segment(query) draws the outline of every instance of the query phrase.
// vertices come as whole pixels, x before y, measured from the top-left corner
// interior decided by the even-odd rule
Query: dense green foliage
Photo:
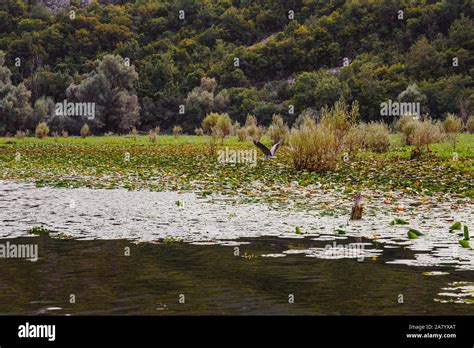
[[[103,107],[112,113],[118,110],[135,114],[120,125],[114,120],[109,126],[103,122],[96,127],[97,132],[130,130],[135,121],[138,130],[148,130],[158,126],[168,131],[180,123],[187,133],[200,126],[206,114],[212,111],[228,113],[234,121],[244,124],[247,114],[257,115],[259,123],[268,125],[275,113],[281,114],[290,126],[303,110],[316,113],[325,105],[331,105],[342,96],[349,102],[359,101],[362,121],[380,119],[380,103],[388,100],[421,101],[422,111],[434,118],[443,118],[447,112],[459,114],[466,121],[474,104],[474,25],[471,19],[474,9],[472,0],[422,1],[264,0],[150,0],[122,1],[115,5],[93,5],[77,9],[73,20],[68,12],[52,13],[44,7],[19,0],[5,0],[0,3],[0,50],[6,54],[4,67],[0,63],[0,101],[8,94],[10,109],[0,106],[0,132],[12,132],[20,128],[33,129],[39,121],[46,118],[52,130],[60,131],[62,127],[77,135],[84,120],[58,125],[41,115],[49,101],[62,102],[70,84],[80,85],[100,74],[97,61],[110,54],[130,59],[131,68],[138,76],[130,81],[134,85],[112,97]],[[215,84],[202,85],[203,77],[215,80]],[[180,105],[185,105],[185,113],[179,113]],[[135,92],[138,97],[139,109],[134,98]],[[392,122],[393,118],[385,117],[383,121]],[[16,67],[17,58],[21,59],[21,65]],[[184,11],[184,19],[180,19],[180,11]],[[16,114],[22,119],[13,121]]]

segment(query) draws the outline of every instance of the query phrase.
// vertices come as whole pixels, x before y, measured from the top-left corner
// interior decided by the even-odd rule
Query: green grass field
[[[159,136],[154,144],[145,136],[137,136],[135,141],[131,136],[107,136],[82,138],[78,137],[37,139],[28,137],[23,139],[0,138],[0,179],[16,179],[34,181],[38,186],[46,185],[64,187],[100,187],[105,188],[122,187],[131,189],[148,188],[155,190],[191,190],[201,194],[216,192],[247,195],[251,197],[263,195],[267,199],[285,200],[285,185],[296,182],[303,186],[320,183],[323,189],[340,189],[350,192],[356,189],[367,188],[388,190],[402,190],[412,194],[430,195],[436,192],[445,192],[464,197],[474,197],[474,134],[460,134],[455,150],[451,143],[432,144],[431,153],[419,160],[410,160],[411,146],[401,146],[398,135],[391,135],[391,151],[381,154],[364,152],[346,161],[341,160],[335,171],[320,173],[294,170],[287,148],[282,147],[274,160],[259,160],[257,165],[218,163],[216,151],[226,147],[237,150],[256,149],[251,142],[238,142],[235,137],[228,137],[212,151],[209,138],[205,136]],[[259,191],[249,188],[249,184],[256,181],[264,183],[266,188]],[[269,139],[264,139],[264,143],[270,144]]]

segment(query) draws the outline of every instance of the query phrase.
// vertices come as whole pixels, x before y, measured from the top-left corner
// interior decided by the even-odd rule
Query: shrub
[[[473,132],[474,134],[474,116],[470,116],[466,124],[467,131],[472,134]]]
[[[443,134],[440,127],[435,123],[434,123],[429,119],[422,121],[413,121],[413,130],[410,136],[409,142],[413,145],[420,149],[425,145],[427,150],[430,144],[438,142],[443,138]]]
[[[367,124],[361,123],[356,125],[352,126],[344,138],[344,148],[350,153],[356,153],[360,150],[364,148],[364,143],[367,131]]]
[[[156,130],[150,130],[149,133],[148,138],[150,142],[155,143],[156,141],[157,135]]]
[[[183,130],[181,126],[177,125],[176,124],[173,128],[172,132],[174,137],[178,137],[178,136],[182,135]]]
[[[321,125],[330,130],[335,134],[337,142],[338,147],[342,145],[344,136],[348,133],[350,129],[357,121],[359,117],[359,106],[358,102],[353,102],[350,109],[344,99],[341,98],[336,102],[332,108],[324,107],[321,111],[321,119],[320,121]]]
[[[448,114],[446,118],[443,123],[443,127],[448,136],[448,138],[453,144],[453,148],[457,147],[456,146],[457,138],[457,134],[461,131],[462,127],[462,119],[453,114],[449,113]]]
[[[264,129],[261,127],[257,125],[257,119],[255,116],[248,114],[246,119],[245,126],[246,138],[249,140],[259,141],[264,133]]]
[[[322,171],[331,170],[335,168],[338,159],[340,155],[340,151],[337,145],[337,138],[335,132],[323,124],[317,124],[312,120],[307,122],[303,125],[296,129],[292,129],[289,139],[290,147],[290,152],[295,168],[299,170]]]
[[[130,133],[130,135],[133,141],[136,142],[137,138],[137,132],[136,127],[133,127]]]
[[[261,138],[264,132],[264,130],[262,127],[254,125],[252,125],[245,128],[246,130],[247,139],[254,141],[259,141]]]
[[[19,139],[23,139],[26,135],[26,133],[22,131],[17,131],[15,135],[15,138]]]
[[[298,128],[304,124],[308,119],[311,119],[315,121],[317,120],[318,113],[312,109],[309,108],[304,110],[303,111],[296,119],[293,125],[294,128]]]
[[[201,128],[195,128],[195,130],[194,131],[197,136],[203,136],[204,134],[204,130]]]
[[[247,114],[246,118],[245,127],[252,126],[257,126],[257,118],[254,116],[250,114]]]
[[[395,123],[395,127],[394,127],[396,131],[401,133],[403,132],[405,127],[414,120],[413,116],[409,115],[402,115]]]
[[[462,123],[461,118],[460,118],[455,115],[449,112],[446,118],[443,123],[443,125],[445,132],[449,134],[456,133],[460,132],[462,128]]]
[[[215,128],[219,130],[220,134],[224,137],[230,134],[232,129],[232,121],[230,117],[227,113],[223,113],[225,114],[220,114],[216,124]]]
[[[365,135],[363,141],[363,147],[374,152],[385,152],[389,149],[390,145],[389,134],[389,129],[387,125],[381,122],[371,122],[366,126]]]
[[[229,133],[233,136],[236,136],[238,131],[241,129],[240,124],[239,122],[234,122],[231,129],[231,133]]]
[[[242,142],[246,140],[247,138],[247,129],[245,128],[241,128],[237,130],[237,137],[239,142]]]
[[[203,131],[207,134],[211,134],[212,130],[216,125],[220,116],[218,113],[212,112],[206,116],[203,120],[201,124]]]
[[[85,138],[90,135],[90,129],[87,123],[85,123],[82,127],[80,131],[80,134],[82,138]]]
[[[403,115],[395,124],[395,130],[401,133],[401,139],[402,145],[412,145],[413,133],[414,132],[417,125],[420,121],[416,119],[409,115]]]
[[[35,133],[37,137],[41,139],[42,138],[47,137],[47,136],[49,133],[49,128],[46,123],[47,122],[39,122],[35,130]]]
[[[275,144],[276,143],[280,141],[284,143],[288,138],[289,134],[289,130],[288,126],[284,123],[282,116],[278,114],[274,114],[272,117],[272,122],[268,129],[269,136]]]

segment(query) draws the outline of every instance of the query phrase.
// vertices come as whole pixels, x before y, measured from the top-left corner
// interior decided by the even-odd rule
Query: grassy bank
[[[257,165],[252,167],[246,164],[225,164],[217,162],[217,154],[210,149],[208,137],[188,136],[158,136],[155,143],[151,143],[146,136],[126,136],[49,138],[45,139],[27,138],[22,139],[0,138],[0,179],[32,180],[40,186],[45,185],[64,187],[101,187],[105,188],[122,187],[133,189],[148,187],[153,190],[192,190],[202,194],[216,192],[254,196],[264,195],[268,198],[285,200],[288,183],[297,182],[301,185],[321,184],[322,188],[340,188],[350,192],[355,189],[366,188],[377,188],[385,190],[402,190],[416,194],[430,195],[436,192],[444,192],[466,197],[474,197],[474,134],[461,134],[454,150],[451,142],[431,145],[432,152],[421,160],[410,160],[411,146],[400,146],[399,136],[391,135],[391,150],[383,154],[364,152],[346,161],[341,160],[336,169],[330,172],[318,173],[294,170],[286,148],[281,148],[274,160],[259,160]],[[217,146],[216,151],[225,147],[240,150],[256,148],[249,142],[238,142],[235,137],[227,137],[223,145]],[[263,183],[263,187],[249,184],[256,181]]]

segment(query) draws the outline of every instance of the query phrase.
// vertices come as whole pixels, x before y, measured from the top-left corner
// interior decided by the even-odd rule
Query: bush
[[[247,138],[247,129],[245,128],[241,128],[237,130],[237,137],[239,142],[242,142],[246,140]]]
[[[194,131],[197,136],[203,136],[204,134],[204,130],[201,128],[195,128],[195,130]]]
[[[395,127],[396,131],[400,132],[401,134],[401,141],[402,145],[412,145],[413,133],[414,132],[417,125],[420,121],[416,119],[409,115],[404,115],[396,122]]]
[[[473,132],[474,134],[474,116],[470,116],[466,124],[467,131],[472,134]]]
[[[278,114],[274,114],[272,117],[272,122],[268,129],[269,136],[272,140],[274,144],[280,141],[284,143],[288,138],[289,134],[289,130],[288,126],[284,123],[282,116]]]
[[[223,113],[225,114],[220,114],[217,120],[215,127],[218,130],[222,137],[224,137],[230,134],[232,129],[232,121],[230,117],[227,113]]]
[[[234,122],[231,129],[231,133],[229,133],[233,136],[236,136],[238,131],[241,129],[240,124],[239,122]]]
[[[250,114],[247,114],[246,118],[245,127],[253,126],[257,126],[257,118],[254,116]]]
[[[364,148],[364,142],[366,137],[367,129],[367,124],[361,123],[351,127],[349,131],[344,138],[344,148],[350,153],[356,153],[360,150]]]
[[[134,142],[136,142],[137,138],[137,132],[136,127],[133,127],[131,131],[130,135]]]
[[[246,139],[255,141],[259,141],[261,138],[264,132],[263,128],[257,125],[257,119],[255,116],[248,114],[246,119],[245,126]]]
[[[420,149],[424,146],[428,149],[430,144],[438,142],[443,139],[443,134],[441,128],[437,124],[432,122],[430,119],[425,119],[427,120],[421,121],[417,120],[413,122],[413,130],[410,135],[409,143],[415,146]]]
[[[37,137],[41,139],[42,138],[47,137],[47,136],[49,133],[49,128],[46,123],[47,122],[39,122],[35,130],[35,133]]]
[[[389,129],[387,125],[381,122],[370,122],[366,127],[365,131],[365,135],[363,139],[363,144],[364,148],[370,150],[374,152],[385,152],[389,149],[390,145],[389,134]]]
[[[23,139],[26,135],[26,133],[22,131],[17,131],[15,135],[15,138],[19,139]]]
[[[155,143],[156,141],[157,135],[156,130],[150,130],[149,133],[148,138],[150,142]]]
[[[336,102],[332,108],[324,107],[321,111],[321,118],[320,122],[322,126],[332,131],[336,137],[338,147],[342,146],[344,136],[348,133],[351,128],[357,121],[359,117],[359,105],[357,102],[353,102],[350,109],[345,101],[341,98]]]
[[[293,125],[294,128],[298,128],[304,124],[308,119],[311,119],[315,121],[317,120],[318,113],[312,109],[308,109],[310,108],[303,110],[303,111],[296,119]]]
[[[212,112],[206,116],[203,120],[201,124],[203,131],[207,134],[211,134],[212,130],[216,125],[220,116],[218,113]]]
[[[262,127],[254,125],[252,125],[245,128],[246,129],[246,133],[247,139],[254,141],[259,141],[261,138],[264,132],[264,130]]]
[[[340,154],[340,150],[337,145],[337,137],[334,131],[323,124],[316,124],[312,119],[298,128],[291,131],[289,139],[290,147],[290,152],[295,168],[299,170],[321,171],[325,171],[334,169]]]
[[[453,114],[449,113],[448,114],[446,118],[443,123],[443,126],[444,130],[447,134],[448,138],[452,143],[454,148],[456,147],[457,137],[458,133],[462,130],[462,119]]]
[[[451,134],[460,132],[462,128],[462,123],[461,118],[460,118],[453,114],[449,113],[448,114],[446,118],[443,123],[443,126],[446,133]]]
[[[90,129],[87,123],[85,123],[82,127],[80,131],[80,134],[82,138],[85,138],[90,135]]]
[[[175,127],[174,125],[172,132],[174,137],[178,137],[178,136],[182,135],[183,130],[181,126],[177,125]]]

